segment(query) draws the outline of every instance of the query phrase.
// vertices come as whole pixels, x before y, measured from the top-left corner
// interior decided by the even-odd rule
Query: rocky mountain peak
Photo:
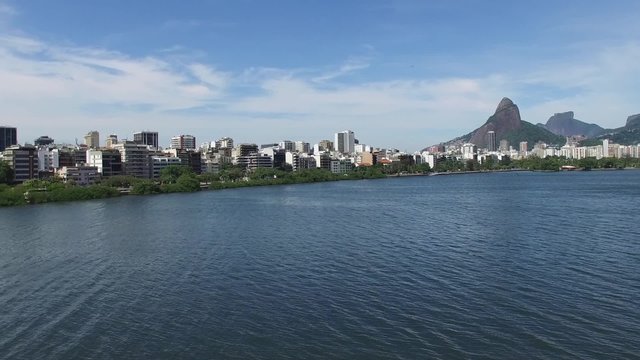
[[[605,130],[596,124],[589,124],[581,121],[574,118],[574,111],[566,111],[568,112],[556,113],[548,119],[547,124],[542,124],[540,125],[555,134],[567,137],[568,136],[575,136],[579,135],[589,137],[595,137],[602,133]]]
[[[515,106],[515,105],[512,101],[512,100],[506,97],[503,97],[498,106],[496,109],[495,113],[497,113],[513,106]]]
[[[482,127],[478,128],[471,136],[470,142],[482,147],[487,147],[487,133],[490,131],[494,131],[498,141],[506,134],[512,131],[519,129],[522,125],[519,109],[509,98],[504,97],[500,102],[495,112]]]

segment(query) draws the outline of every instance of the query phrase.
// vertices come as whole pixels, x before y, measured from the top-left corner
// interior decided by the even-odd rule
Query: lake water
[[[562,173],[502,173],[403,178],[235,189],[196,193],[124,198],[0,209],[0,359],[142,358],[247,359],[325,359],[520,358],[537,359],[640,358],[640,171]]]

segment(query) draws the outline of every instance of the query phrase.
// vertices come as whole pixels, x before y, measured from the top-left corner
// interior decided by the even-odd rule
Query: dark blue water
[[[139,197],[0,209],[0,359],[134,358],[259,359],[321,359],[522,358],[537,359],[640,358],[640,172],[634,171],[560,173],[513,173],[407,178],[238,189],[210,192]]]

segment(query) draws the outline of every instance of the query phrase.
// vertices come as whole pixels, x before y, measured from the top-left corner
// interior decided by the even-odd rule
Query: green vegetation
[[[564,145],[566,141],[565,137],[553,134],[553,133],[545,129],[527,122],[522,120],[522,126],[518,129],[507,133],[502,136],[500,140],[505,139],[516,148],[521,141],[528,141],[528,148],[532,149],[536,142],[540,142],[541,141],[547,144],[560,145]]]
[[[432,171],[427,164],[416,165],[407,160],[385,165],[378,165],[366,167],[359,167],[346,174],[334,174],[325,169],[307,169],[295,172],[274,168],[261,168],[251,171],[232,165],[224,166],[218,174],[208,174],[196,175],[190,168],[182,166],[169,166],[161,171],[159,180],[140,179],[129,176],[116,176],[105,179],[99,184],[88,186],[80,186],[62,183],[60,179],[32,180],[13,186],[0,182],[0,206],[8,206],[66,201],[97,199],[120,196],[122,191],[137,195],[197,191],[204,187],[211,189],[220,189],[257,186],[319,182],[329,181],[384,178],[390,175],[415,174],[424,174]],[[434,170],[438,172],[489,171],[515,169],[558,171],[561,166],[569,165],[584,169],[607,169],[635,167],[640,169],[640,159],[632,158],[606,158],[602,159],[588,158],[577,160],[560,157],[539,158],[535,156],[520,160],[511,160],[507,158],[499,161],[489,156],[482,164],[474,160],[461,161],[449,158],[440,158]],[[0,167],[0,174],[10,174],[12,180],[12,172],[8,172]]]
[[[338,175],[324,169],[312,169],[295,172],[280,169],[262,168],[249,172],[238,166],[229,165],[224,167],[219,174],[208,174],[196,175],[190,168],[182,166],[169,166],[162,170],[158,181],[127,176],[115,176],[104,179],[99,184],[88,186],[80,186],[62,183],[60,179],[56,178],[44,180],[31,180],[15,186],[0,183],[0,206],[8,206],[66,201],[98,199],[118,196],[124,191],[134,195],[141,195],[180,192],[193,192],[201,189],[201,183],[210,189],[218,189],[253,186],[302,183],[357,179],[369,179],[386,177],[385,171],[391,171],[381,166],[359,168],[347,174]]]
[[[69,184],[65,184],[56,179],[51,180],[31,180],[12,187],[5,185],[0,186],[0,206],[9,206],[63,201],[86,200],[113,197],[121,195],[116,188],[98,184],[97,185],[82,187]]]
[[[558,156],[542,158],[533,156],[520,160],[515,160],[511,163],[516,167],[524,169],[533,170],[557,171],[563,166],[574,166],[580,169],[598,169],[633,168],[640,168],[640,159],[636,158],[606,158],[598,159],[591,157],[580,159],[569,159]]]
[[[386,175],[383,171],[382,166],[359,167],[350,173],[340,175],[332,173],[325,169],[307,169],[294,172],[271,168],[259,168],[253,171],[243,175],[238,174],[238,169],[230,168],[220,171],[218,179],[212,179],[211,175],[207,176],[210,189],[221,189],[254,186],[275,185],[320,182],[344,180],[386,178]]]
[[[624,145],[636,145],[640,143],[640,129],[636,128],[622,128],[611,134],[602,135],[594,139],[588,139],[581,142],[581,146],[590,146],[601,145],[603,139],[609,139],[610,143],[614,143]]]
[[[13,182],[14,178],[14,172],[13,170],[8,163],[4,161],[0,161],[0,184],[10,184]]]
[[[531,156],[525,159],[517,160],[506,158],[500,161],[488,156],[482,164],[475,160],[467,160],[463,162],[458,160],[441,158],[437,164],[435,170],[437,172],[483,171],[494,171],[516,169],[539,171],[559,171],[562,166],[573,166],[579,169],[605,169],[628,168],[640,168],[640,159],[634,158],[609,158],[597,159],[592,157],[578,160],[555,156],[553,157],[540,158],[535,156]]]

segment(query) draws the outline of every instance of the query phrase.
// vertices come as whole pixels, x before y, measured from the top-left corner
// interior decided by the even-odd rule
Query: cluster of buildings
[[[102,144],[99,131],[90,131],[84,137],[84,142],[80,144],[57,144],[49,136],[42,136],[34,140],[32,144],[18,144],[16,127],[0,127],[0,160],[7,162],[14,171],[16,182],[56,176],[79,185],[91,184],[103,178],[119,175],[126,175],[147,179],[159,179],[162,168],[172,165],[189,166],[197,174],[208,173],[217,174],[225,164],[238,165],[250,171],[260,168],[281,168],[296,171],[318,167],[339,174],[348,173],[358,166],[371,166],[378,163],[389,164],[395,162],[422,163],[421,155],[408,155],[396,149],[381,149],[359,143],[353,131],[347,130],[335,133],[333,140],[322,140],[312,146],[309,142],[284,140],[279,142],[259,145],[247,143],[235,144],[233,138],[225,137],[198,145],[194,136],[182,135],[172,137],[168,148],[160,147],[158,131],[141,131],[133,134],[133,140],[120,139],[114,134],[108,136]]]
[[[159,179],[162,168],[172,165],[189,166],[197,174],[207,173],[217,174],[225,164],[238,165],[250,171],[260,168],[279,168],[297,171],[304,169],[319,168],[338,174],[348,173],[358,166],[387,165],[398,163],[411,165],[427,163],[433,169],[440,159],[453,157],[459,160],[476,160],[482,163],[490,157],[497,161],[505,158],[518,159],[534,155],[539,157],[556,156],[578,159],[589,157],[640,157],[640,146],[624,146],[604,140],[602,145],[583,147],[577,146],[575,139],[568,139],[566,146],[558,148],[541,143],[535,144],[531,150],[526,142],[519,143],[519,149],[514,149],[506,140],[496,141],[495,133],[491,131],[487,134],[488,147],[480,150],[476,145],[467,143],[448,146],[438,145],[409,155],[396,149],[378,148],[360,143],[351,129],[335,133],[332,140],[324,139],[313,145],[307,142],[284,140],[279,142],[259,145],[247,143],[235,144],[233,138],[225,137],[198,145],[194,136],[182,135],[172,137],[168,148],[160,147],[158,131],[141,131],[133,134],[133,140],[119,139],[117,135],[111,133],[101,144],[99,131],[91,131],[85,134],[83,144],[57,144],[49,136],[42,136],[34,140],[32,144],[18,144],[17,128],[2,126],[0,130],[0,160],[6,162],[14,170],[15,182],[58,176],[64,180],[81,185],[96,183],[99,179],[119,175],[126,175],[147,179]]]
[[[458,143],[446,147],[441,145],[428,148],[426,154],[438,154],[438,156],[454,157],[460,160],[475,160],[482,163],[489,158],[500,161],[506,158],[517,160],[533,156],[541,158],[551,157],[555,156],[570,159],[597,158],[640,158],[640,144],[634,145],[624,145],[612,143],[607,139],[603,140],[601,144],[593,146],[578,146],[579,142],[585,137],[567,137],[565,145],[561,147],[549,145],[543,142],[539,142],[530,147],[528,142],[524,141],[519,143],[517,149],[510,145],[507,140],[496,141],[496,133],[490,130],[487,134],[487,148],[479,148],[473,143]]]

